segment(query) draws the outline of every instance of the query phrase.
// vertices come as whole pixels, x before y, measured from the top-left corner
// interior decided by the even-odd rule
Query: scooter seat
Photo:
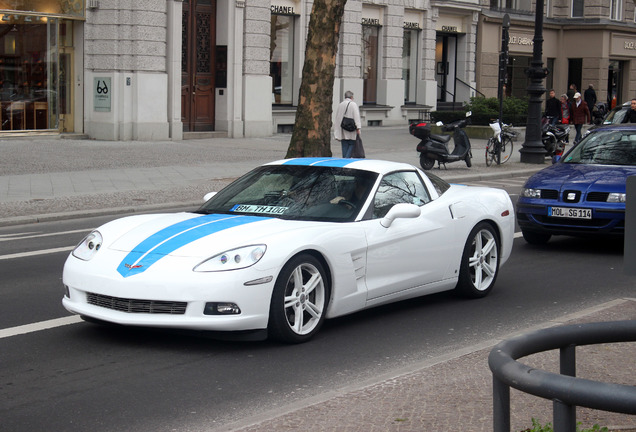
[[[448,143],[451,139],[451,135],[437,135],[431,134],[431,139],[432,139],[438,142],[444,143]]]

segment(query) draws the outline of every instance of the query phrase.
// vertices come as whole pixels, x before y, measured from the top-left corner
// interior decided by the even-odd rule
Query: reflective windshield
[[[317,220],[343,222],[355,220],[367,198],[377,178],[377,173],[338,167],[326,167],[283,165],[259,167],[229,185],[203,205],[198,211],[205,213],[245,214],[301,220]]]
[[[597,164],[616,165],[636,165],[636,129],[627,131],[609,130],[604,130],[591,133],[577,146],[572,149],[564,158],[563,163]]]

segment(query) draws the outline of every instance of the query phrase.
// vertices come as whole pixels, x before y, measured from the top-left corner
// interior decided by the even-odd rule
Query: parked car
[[[597,235],[609,235],[624,236],[625,225],[626,178],[636,174],[636,124],[601,126],[591,132],[561,158],[555,156],[553,165],[538,172],[526,181],[517,205],[517,219],[525,240],[532,244],[542,244],[548,242],[552,235],[570,235],[574,236]]]
[[[602,125],[614,124],[621,124],[625,118],[625,116],[631,108],[631,100],[626,102],[619,106],[615,107],[609,111],[603,120]]]
[[[127,325],[217,331],[253,339],[269,337],[292,343],[305,342],[318,331],[324,320],[383,304],[447,290],[475,298],[486,296],[493,288],[501,265],[509,258],[514,234],[514,207],[504,190],[449,184],[408,164],[362,159],[304,158],[277,161],[254,169],[213,196],[196,212],[130,216],[113,221],[94,230],[72,251],[65,264],[63,274],[65,289],[63,306],[91,321]]]

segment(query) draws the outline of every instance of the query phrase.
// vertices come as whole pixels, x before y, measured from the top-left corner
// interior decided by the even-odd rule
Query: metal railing
[[[493,375],[493,420],[494,432],[510,432],[510,386],[523,392],[553,401],[553,424],[555,432],[576,432],[576,406],[627,414],[636,414],[636,386],[597,382],[576,377],[575,350],[577,346],[621,342],[636,342],[636,320],[562,326],[545,329],[522,335],[500,343],[490,351],[488,362]],[[555,349],[560,349],[560,374],[548,372],[529,367],[515,360],[525,356]]]

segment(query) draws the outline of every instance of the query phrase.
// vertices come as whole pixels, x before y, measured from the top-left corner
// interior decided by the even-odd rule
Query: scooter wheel
[[[429,158],[422,154],[421,156],[420,154],[420,163],[421,167],[425,170],[429,170],[433,168],[435,163],[434,159]]]
[[[472,165],[471,157],[469,153],[467,153],[465,157],[465,161],[468,168],[469,166],[469,169]]]

